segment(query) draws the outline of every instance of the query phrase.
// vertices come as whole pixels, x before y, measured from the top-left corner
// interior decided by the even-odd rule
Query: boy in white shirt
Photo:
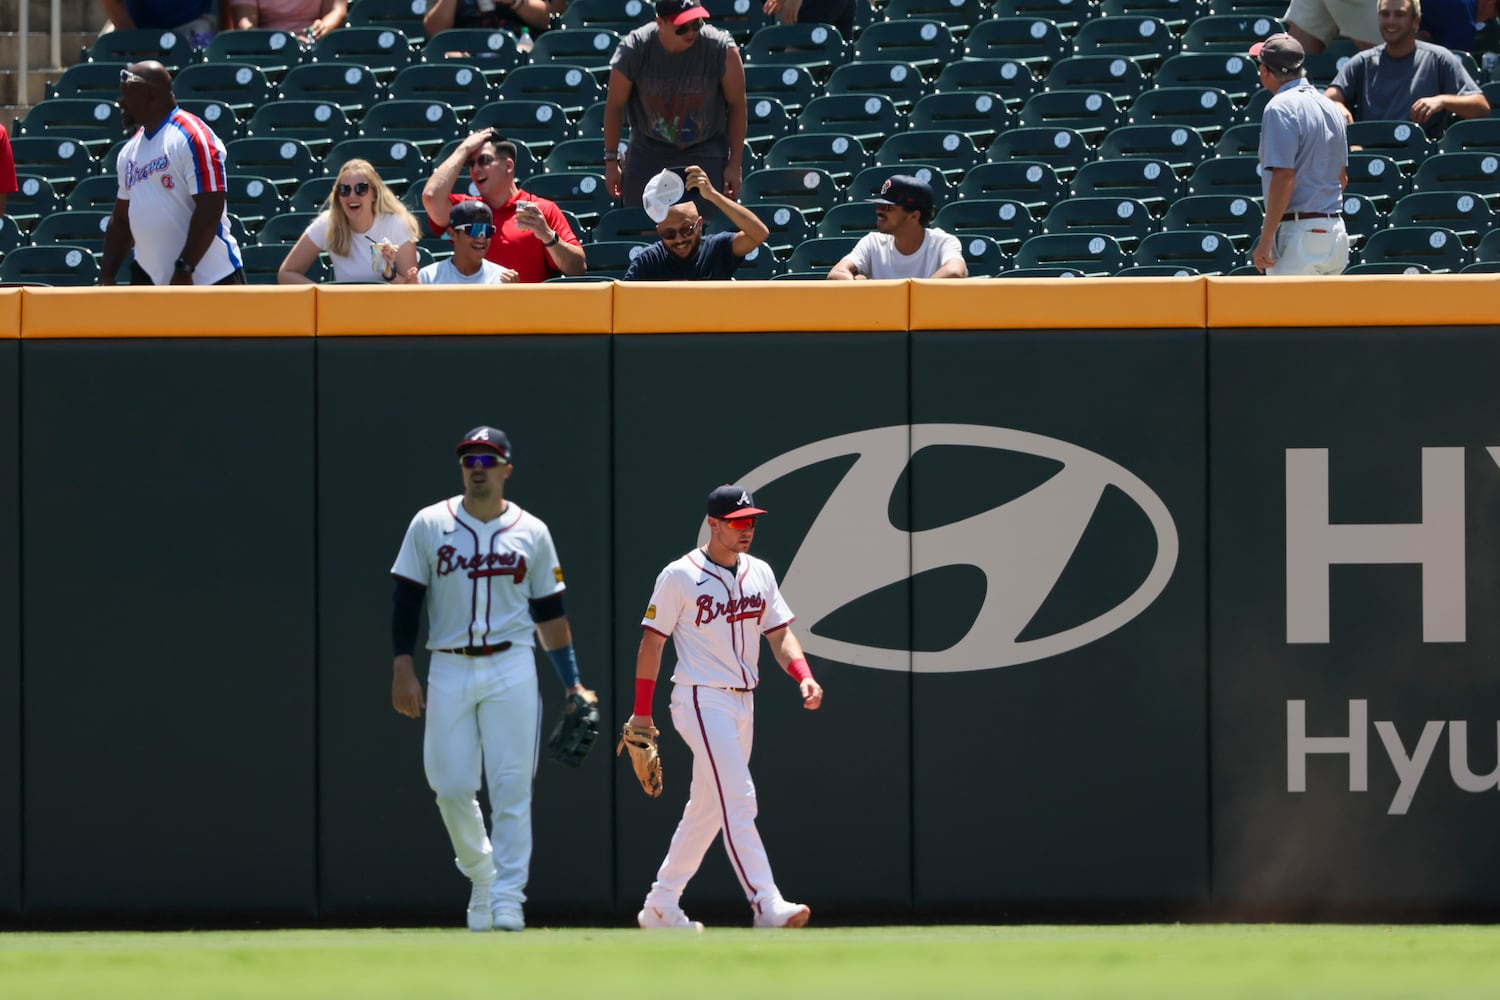
[[[485,256],[495,232],[492,210],[482,201],[469,200],[454,205],[449,219],[449,233],[454,249],[452,257],[409,272],[409,282],[424,284],[492,284],[515,283],[518,272],[487,260]]]
[[[877,231],[863,236],[850,253],[831,269],[827,277],[834,280],[932,278],[966,278],[968,274],[958,239],[940,229],[928,227],[934,213],[933,194],[929,185],[914,176],[894,175],[884,182],[879,197],[872,200],[876,207]]]

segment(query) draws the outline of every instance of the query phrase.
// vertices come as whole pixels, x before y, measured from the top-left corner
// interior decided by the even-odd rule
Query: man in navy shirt
[[[704,170],[697,166],[685,167],[685,188],[719,211],[729,224],[738,227],[738,231],[704,235],[704,223],[697,206],[691,198],[670,206],[657,226],[659,241],[637,254],[623,280],[726,280],[732,278],[742,259],[762,244],[769,235],[769,229],[754,213],[714,188]]]

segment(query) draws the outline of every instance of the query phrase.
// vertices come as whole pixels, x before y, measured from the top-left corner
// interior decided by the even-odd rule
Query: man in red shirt
[[[519,283],[537,283],[559,274],[574,276],[584,274],[587,259],[580,242],[555,202],[528,194],[520,188],[515,175],[516,146],[490,128],[469,135],[435,171],[423,191],[423,202],[433,233],[443,233],[447,228],[452,205],[475,196],[451,193],[461,169],[467,166],[474,191],[492,210],[496,231],[486,255],[488,260],[517,272]]]

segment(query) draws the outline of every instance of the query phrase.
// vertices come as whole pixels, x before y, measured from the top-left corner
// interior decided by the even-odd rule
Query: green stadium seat
[[[586,227],[590,227],[606,213],[616,207],[616,202],[608,191],[602,173],[586,171],[561,172],[543,173],[526,178],[524,186],[529,193],[553,201],[561,208],[572,213]]]
[[[1421,163],[1412,179],[1411,189],[1416,191],[1439,190],[1478,191],[1485,193],[1493,205],[1500,190],[1500,154],[1474,151],[1434,153]]]
[[[432,158],[443,145],[459,140],[467,134],[453,108],[444,102],[433,100],[383,100],[368,110],[359,124],[361,138],[381,138],[402,139],[419,148],[425,157]]]
[[[508,139],[524,141],[532,152],[544,160],[555,145],[578,136],[570,122],[565,109],[553,101],[514,99],[488,103],[475,113],[466,129],[471,132],[493,127]],[[596,166],[603,167],[596,151]]]
[[[1083,136],[1090,144],[1097,145],[1109,131],[1119,126],[1123,120],[1123,115],[1114,97],[1108,93],[1097,90],[1048,90],[1034,95],[1026,100],[1017,117],[1017,127],[1030,128],[1062,128],[1074,130]]]
[[[1146,15],[1161,19],[1177,35],[1181,35],[1191,21],[1203,15],[1204,10],[1200,0],[1101,0],[1097,16],[1107,20],[1114,17]]]
[[[1342,209],[1346,231],[1350,240],[1351,247],[1357,249],[1374,233],[1387,226],[1388,218],[1384,211],[1366,196],[1346,191],[1343,197]]]
[[[122,62],[82,62],[66,68],[56,82],[48,85],[45,99],[68,98],[112,102],[118,97],[120,89],[120,72],[125,69],[126,64]]]
[[[1039,234],[1024,242],[1015,255],[1015,268],[1070,268],[1089,276],[1108,276],[1125,267],[1129,259],[1114,237],[1100,233],[1064,232]]]
[[[768,248],[779,257],[787,255],[798,244],[816,234],[816,228],[809,223],[800,209],[793,205],[770,202],[746,202],[745,207],[751,211],[766,225],[770,232],[763,246]]]
[[[623,279],[630,264],[651,243],[646,241],[618,241],[590,242],[586,247],[588,270],[588,275],[596,279],[603,278]]]
[[[1052,65],[1043,81],[1046,91],[1066,90],[1102,91],[1113,97],[1119,105],[1128,105],[1146,88],[1146,77],[1139,64],[1129,58],[1104,55],[1071,56]]]
[[[228,177],[227,210],[236,215],[252,230],[256,229],[268,219],[281,212],[287,201],[278,191],[275,181],[268,177],[233,172]]]
[[[379,176],[380,180],[399,197],[413,184],[423,184],[431,171],[431,166],[420,147],[406,139],[391,137],[349,139],[335,145],[324,160],[329,177],[336,179],[344,163],[352,159],[363,159],[370,163]]]
[[[747,131],[746,142],[759,154],[764,154],[777,139],[794,133],[798,126],[797,120],[792,118],[779,100],[770,97],[758,96],[747,101]],[[580,134],[598,134],[594,132]]]
[[[826,93],[831,95],[846,94],[888,97],[901,112],[906,112],[923,96],[931,91],[918,68],[903,62],[870,61],[851,63],[837,67],[829,77],[825,86]]]
[[[25,229],[30,230],[41,218],[59,210],[65,204],[48,178],[22,172],[17,174],[18,190],[9,194],[6,206],[6,214]]]
[[[1257,90],[1262,90],[1257,64],[1246,55],[1211,52],[1181,52],[1163,61],[1154,74],[1154,87],[1212,87],[1224,91],[1238,105],[1244,104]]]
[[[1142,157],[1168,162],[1179,176],[1184,177],[1198,164],[1213,154],[1196,129],[1182,125],[1163,123],[1144,124],[1128,124],[1117,127],[1106,134],[1099,147],[1098,153],[1101,160]]]
[[[46,137],[52,139],[70,139],[87,147],[94,156],[105,151],[125,133],[120,108],[111,100],[55,98],[35,104],[20,121],[16,134],[20,137]]]
[[[185,66],[173,79],[173,91],[178,100],[212,100],[228,105],[241,120],[247,120],[255,109],[276,100],[277,92],[264,71],[248,62],[211,62]],[[288,93],[288,97],[301,96]]]
[[[51,187],[66,191],[82,178],[101,171],[101,165],[85,145],[72,139],[47,136],[12,136],[11,145],[17,171],[21,175],[30,175],[46,179]],[[15,200],[16,194],[12,192],[11,199]]]
[[[1346,127],[1346,138],[1351,148],[1358,147],[1367,152],[1378,152],[1393,158],[1407,175],[1413,174],[1420,163],[1437,150],[1422,128],[1409,121],[1364,120],[1351,123]]]
[[[438,32],[429,38],[420,53],[425,64],[455,61],[479,67],[494,84],[512,70],[522,64],[522,55],[515,49],[515,37],[505,30],[480,28],[453,28]]]
[[[1219,52],[1244,55],[1252,45],[1272,35],[1286,30],[1278,15],[1274,16],[1251,13],[1201,14],[1187,25],[1182,41],[1182,50],[1189,52]]]
[[[1137,199],[1122,197],[1108,197],[1074,196],[1059,202],[1048,211],[1042,223],[1042,234],[1079,233],[1101,233],[1113,237],[1124,250],[1130,250],[1158,227],[1146,205]]]
[[[992,163],[1019,160],[1043,162],[1052,167],[1057,176],[1066,180],[1083,164],[1094,158],[1094,152],[1082,134],[1073,129],[1060,127],[1019,127],[999,133],[987,150],[987,162]]]
[[[402,31],[388,27],[366,27],[347,26],[319,37],[311,50],[313,59],[317,64],[361,65],[375,76],[382,84],[387,83],[402,69],[412,64],[416,58],[409,40]]]
[[[856,200],[831,207],[822,217],[817,224],[815,236],[823,238],[850,237],[857,239],[876,229],[876,211],[874,206],[863,200]]]
[[[645,0],[590,0],[570,0],[559,21],[563,28],[606,28],[623,35],[654,19],[654,7]]]
[[[1450,229],[1439,226],[1393,224],[1370,235],[1359,249],[1359,263],[1396,262],[1424,265],[1431,273],[1456,273],[1472,261],[1459,235]]]
[[[815,221],[829,208],[845,200],[841,187],[827,171],[815,168],[766,168],[749,172],[744,175],[739,199],[742,203],[773,202],[794,205],[811,221]]]
[[[271,82],[279,82],[292,67],[310,61],[311,53],[294,33],[280,30],[252,28],[219,32],[212,39],[205,53],[207,62],[245,64],[257,66]]]
[[[320,213],[315,211],[298,212],[284,211],[267,219],[256,234],[258,243],[264,245],[283,244],[289,246],[296,243],[307,229],[318,217]]]
[[[786,260],[786,273],[819,273],[824,275],[850,252],[858,242],[860,237],[852,236],[818,236],[800,243]]]
[[[752,99],[763,96],[778,99],[789,113],[795,114],[822,91],[807,69],[796,65],[745,65],[747,95]]]
[[[605,91],[587,67],[562,64],[533,64],[519,67],[509,72],[500,85],[497,96],[501,100],[546,100],[560,105],[570,117],[576,118],[591,104],[605,99]]]
[[[1186,267],[1199,274],[1227,274],[1243,262],[1243,256],[1227,235],[1205,230],[1165,230],[1145,235],[1131,257],[1136,265]]]
[[[538,35],[530,59],[532,63],[561,63],[586,67],[601,82],[608,77],[610,60],[619,44],[621,36],[616,31],[601,27],[583,28],[554,28]]]
[[[1152,124],[1188,127],[1197,131],[1206,143],[1213,143],[1236,122],[1236,110],[1229,94],[1217,87],[1158,87],[1144,92],[1131,105],[1127,120],[1134,125]]]
[[[247,135],[247,123],[238,117],[232,107],[222,101],[198,99],[178,100],[178,106],[203,120],[224,143]]]
[[[969,170],[983,161],[983,156],[968,135],[959,131],[918,130],[897,133],[889,137],[880,147],[875,159],[877,165],[909,168],[919,164],[936,168],[950,181],[957,182]]]
[[[974,234],[957,235],[970,278],[974,278],[995,276],[1013,264],[1013,259],[996,239],[984,235]]]
[[[246,127],[249,136],[261,138],[290,138],[300,140],[317,156],[323,156],[337,142],[353,137],[355,130],[340,106],[331,102],[315,100],[281,100],[259,107],[251,117]]]
[[[861,33],[854,46],[854,59],[865,62],[902,62],[917,67],[927,78],[933,78],[943,66],[960,58],[962,49],[945,23],[938,20],[913,18],[881,21],[872,24]]]
[[[1260,120],[1249,122],[1243,122],[1231,126],[1223,131],[1214,144],[1214,151],[1219,157],[1234,156],[1257,156],[1258,152],[1261,128]]]
[[[355,0],[350,6],[347,27],[363,27],[398,29],[409,39],[421,39],[425,34],[423,15],[428,5],[424,0]]]
[[[1073,196],[1112,197],[1129,197],[1144,203],[1155,214],[1160,214],[1179,194],[1179,182],[1177,173],[1167,161],[1142,157],[1114,159],[1099,159],[1083,165],[1072,178],[1070,188]]]
[[[65,208],[70,211],[97,211],[112,212],[118,193],[118,178],[114,175],[96,175],[80,179],[65,198]]]
[[[921,19],[937,20],[943,23],[955,37],[961,39],[971,30],[972,26],[984,19],[989,13],[988,5],[981,0],[891,0],[885,7],[883,13],[887,22]],[[867,0],[856,0],[856,7],[869,5]]]
[[[1189,176],[1185,193],[1190,195],[1203,194],[1231,194],[1257,199],[1262,198],[1262,189],[1259,159],[1255,156],[1220,156],[1206,160],[1198,165]]]
[[[1350,152],[1347,170],[1347,192],[1364,195],[1373,201],[1386,213],[1407,191],[1407,180],[1396,161],[1384,154],[1367,152]]]
[[[292,100],[324,100],[339,105],[351,119],[360,119],[384,97],[384,89],[376,75],[366,67],[357,63],[330,62],[304,64],[291,69],[281,83],[282,98]]]
[[[982,92],[1000,96],[1009,110],[1019,109],[1028,98],[1042,90],[1042,81],[1026,63],[1011,59],[998,59],[965,59],[944,67],[933,84],[934,92],[941,94],[954,93],[968,95],[976,95]],[[994,131],[1002,131],[1005,126],[997,122]]]
[[[1001,16],[979,22],[966,36],[964,44],[964,60],[1000,60],[1021,62],[1041,75],[1053,64],[1069,56],[1073,49],[1056,22],[1043,17],[1027,16],[1005,17]]]
[[[912,176],[928,184],[932,189],[936,205],[940,206],[959,196],[955,187],[936,166],[919,163],[902,162],[876,165],[861,170],[849,184],[847,191],[849,201],[867,201],[878,197],[886,179],[894,175]]]
[[[1027,239],[1041,233],[1041,225],[1024,202],[1008,198],[981,198],[977,199],[962,199],[944,204],[935,216],[934,225],[956,235],[980,235],[995,239],[1011,254]]]
[[[1159,17],[1142,14],[1093,18],[1083,23],[1074,39],[1074,53],[1080,56],[1114,56],[1128,58],[1137,64],[1148,73],[1178,49],[1177,39],[1168,24]]]
[[[854,135],[818,132],[796,134],[777,140],[771,147],[765,160],[768,168],[795,168],[812,167],[824,170],[840,183],[846,182],[869,163],[869,158],[860,139]]]
[[[1169,205],[1162,219],[1163,231],[1177,231],[1188,230],[1214,232],[1228,237],[1239,251],[1247,251],[1258,238],[1263,225],[1264,211],[1258,200],[1240,195],[1212,194],[1199,194],[1178,198]]]
[[[60,287],[84,287],[97,285],[100,271],[95,256],[87,247],[56,244],[42,244],[18,247],[6,253],[0,260],[0,283],[42,284]]]
[[[476,64],[454,61],[410,65],[399,71],[388,88],[388,99],[393,100],[443,103],[454,109],[454,113],[466,119],[478,108],[491,102],[494,97],[494,90],[489,79]]]
[[[1482,194],[1475,192],[1449,191],[1420,191],[1407,194],[1398,199],[1388,214],[1388,226],[1440,226],[1457,233],[1468,248],[1475,248],[1483,236],[1496,227],[1496,214],[1490,207]]]
[[[868,148],[877,147],[885,138],[902,130],[905,124],[902,116],[890,98],[882,94],[834,94],[813,98],[802,110],[795,123],[799,134],[825,133],[854,135]]]
[[[970,92],[942,92],[930,94],[922,98],[914,105],[910,114],[910,127],[914,130],[951,130],[963,132],[978,146],[986,147],[998,132],[1018,125],[1016,115],[1010,110],[1001,96],[993,93],[968,91]]]
[[[996,17],[1028,16],[1045,18],[1055,23],[1070,38],[1075,35],[1081,24],[1095,14],[1089,0],[994,0],[991,10]]]
[[[271,179],[283,193],[289,192],[306,179],[323,175],[323,163],[304,142],[296,139],[271,137],[263,138],[250,137],[234,140],[226,144],[225,167],[230,174],[251,174]]]
[[[1068,196],[1067,184],[1059,177],[1049,162],[1017,159],[987,162],[976,167],[965,175],[958,188],[959,195],[966,199],[995,198],[1012,198],[1026,204],[1035,215]]]
[[[749,252],[740,262],[734,276],[734,280],[768,280],[784,272],[784,266],[778,259],[775,253],[763,243]]]
[[[639,206],[613,208],[603,213],[591,231],[591,240],[595,242],[611,242],[630,241],[650,243],[656,240],[656,222]]]
[[[742,55],[746,65],[790,65],[805,68],[816,80],[826,80],[835,67],[845,63],[850,52],[838,30],[829,25],[814,23],[783,24],[773,23],[757,30],[746,45],[742,46]]]
[[[152,28],[118,29],[98,36],[87,49],[88,61],[95,62],[130,64],[145,61],[158,61],[173,72],[194,62],[197,56],[191,44],[182,37],[173,32]],[[34,31],[43,30],[33,18],[32,25]]]

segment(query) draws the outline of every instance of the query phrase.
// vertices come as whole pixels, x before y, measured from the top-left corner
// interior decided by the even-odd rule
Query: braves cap
[[[883,182],[879,196],[870,201],[879,204],[894,205],[908,211],[923,210],[925,220],[933,211],[934,197],[930,185],[916,177],[907,175],[892,175]]]
[[[649,179],[643,191],[642,204],[649,217],[658,224],[665,220],[672,206],[681,201],[685,193],[685,185],[682,177],[672,169],[664,169]]]
[[[449,227],[455,228],[476,223],[493,224],[493,212],[485,202],[475,199],[456,202],[451,208]]]
[[[768,512],[755,506],[751,492],[739,486],[726,484],[716,488],[707,496],[707,515],[719,519],[746,517],[762,515]]]
[[[700,0],[660,0],[655,5],[656,15],[675,25],[679,26],[695,19],[706,19],[710,16],[708,11],[704,8]]]
[[[1305,61],[1305,52],[1301,44],[1290,34],[1278,33],[1251,47],[1248,54],[1277,74],[1287,74],[1301,69]]]
[[[509,464],[511,459],[511,445],[505,433],[497,428],[486,426],[480,426],[469,430],[455,448],[455,452],[461,454],[465,448],[477,446],[487,447],[495,451]]]

